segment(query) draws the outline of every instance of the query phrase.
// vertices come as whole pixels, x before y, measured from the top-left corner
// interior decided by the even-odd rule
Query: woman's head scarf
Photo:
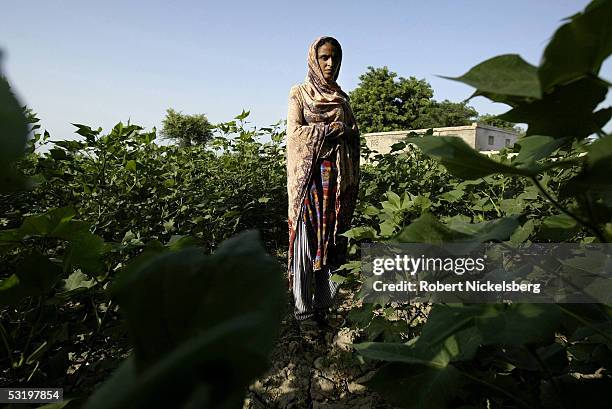
[[[340,70],[342,59],[342,50],[338,41],[332,37],[324,36],[318,38],[310,45],[308,55],[308,72],[305,80],[304,87],[305,95],[303,95],[305,104],[305,112],[308,122],[322,122],[327,123],[337,120],[343,120],[338,116],[340,110],[349,111],[348,98],[347,94],[342,91],[340,87],[336,82]],[[317,54],[319,47],[326,43],[332,43],[337,49],[340,59],[333,81],[326,80],[320,67],[318,61]]]
[[[306,81],[309,81],[315,85],[323,92],[330,94],[334,92],[342,92],[336,82],[340,70],[342,59],[342,49],[339,43],[334,37],[323,36],[316,39],[309,47],[308,60],[308,71]],[[333,81],[328,81],[324,76],[318,61],[318,50],[324,43],[329,43],[336,47],[339,59],[338,66],[334,76]]]

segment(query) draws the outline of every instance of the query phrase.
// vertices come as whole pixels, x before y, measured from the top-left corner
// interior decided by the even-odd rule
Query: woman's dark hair
[[[318,42],[316,46],[316,50],[318,51],[319,47],[320,47],[324,44],[328,43],[333,45],[338,51],[340,59],[341,61],[342,57],[342,49],[339,42],[334,38],[332,37],[322,37]]]

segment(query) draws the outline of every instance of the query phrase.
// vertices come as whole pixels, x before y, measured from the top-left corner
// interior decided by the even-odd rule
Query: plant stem
[[[38,296],[38,301],[37,305],[38,313],[36,321],[34,325],[32,326],[25,345],[21,354],[22,358],[26,355],[23,355],[26,353],[28,349],[35,334],[35,331],[40,323],[42,317],[43,303],[43,298],[41,295],[39,298]],[[20,363],[22,363],[24,359],[20,359]]]
[[[599,239],[602,244],[607,242],[603,235],[599,231],[597,227],[586,221],[585,221],[564,207],[556,200],[551,196],[549,192],[544,189],[535,176],[530,178],[532,182],[549,201],[559,210],[583,226],[592,233]]]
[[[461,370],[461,374],[465,376],[471,380],[489,388],[509,398],[517,403],[521,406],[530,409],[534,409],[528,403],[514,395],[495,385],[486,381],[480,379],[466,372],[462,371]]]
[[[586,326],[603,337],[610,342],[612,342],[612,337],[599,329],[580,316],[562,306],[563,305],[557,304],[561,311],[573,318],[575,319],[582,324]]]

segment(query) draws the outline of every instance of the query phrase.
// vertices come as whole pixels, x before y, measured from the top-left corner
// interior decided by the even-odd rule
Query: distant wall
[[[510,145],[514,144],[519,135],[513,132],[491,126],[474,123],[472,125],[453,127],[433,128],[433,134],[437,136],[457,136],[463,139],[471,147],[479,151],[497,151],[505,146],[508,138]],[[366,144],[369,149],[376,151],[381,154],[389,153],[393,144],[403,141],[410,132],[421,134],[425,133],[428,129],[416,129],[416,130],[381,132],[365,134]],[[493,144],[489,144],[489,138],[491,135]]]
[[[498,151],[507,146],[511,146],[515,143],[519,136],[517,133],[494,127],[483,125],[479,125],[476,129],[476,141],[475,148],[480,151]]]

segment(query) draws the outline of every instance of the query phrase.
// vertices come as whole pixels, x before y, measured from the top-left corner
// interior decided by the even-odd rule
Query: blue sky
[[[544,47],[562,19],[583,9],[588,0],[442,1],[311,1],[307,2],[265,1],[258,2],[208,1],[45,1],[5,2],[0,30],[0,47],[4,52],[2,68],[23,101],[35,110],[54,138],[62,139],[73,135],[72,121],[106,129],[128,119],[147,128],[159,127],[168,107],[188,113],[205,113],[211,122],[228,121],[244,108],[251,111],[250,119],[256,126],[264,126],[285,118],[290,86],[302,81],[306,72],[306,55],[309,44],[319,35],[332,35],[343,45],[344,57],[338,81],[345,91],[354,89],[368,66],[387,66],[401,76],[424,78],[433,86],[436,99],[464,100],[472,93],[471,87],[440,78],[435,75],[458,76],[485,59],[504,53],[517,53],[537,65]],[[481,113],[502,113],[507,107],[478,97],[470,103]],[[612,81],[612,65],[609,60],[602,69],[602,76]]]

